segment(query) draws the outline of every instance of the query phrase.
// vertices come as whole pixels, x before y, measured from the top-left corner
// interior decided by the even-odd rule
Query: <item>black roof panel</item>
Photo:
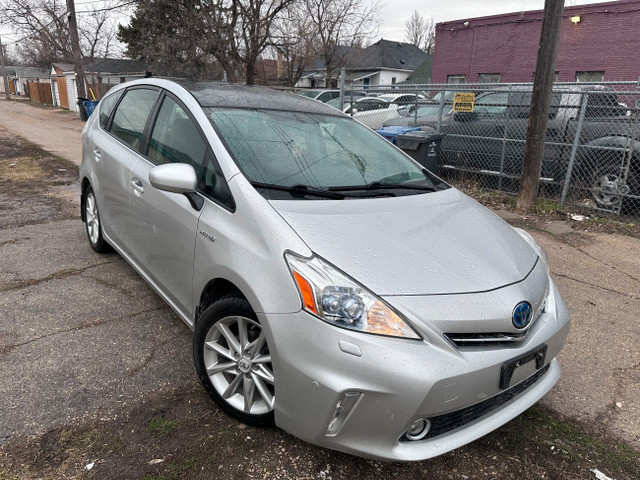
[[[216,82],[205,82],[175,81],[190,92],[202,107],[219,107],[265,109],[284,110],[332,115],[342,115],[339,111],[321,102],[287,92],[256,86],[250,86]]]

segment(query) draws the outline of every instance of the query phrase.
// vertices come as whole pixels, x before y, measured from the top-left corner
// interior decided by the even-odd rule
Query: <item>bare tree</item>
[[[409,43],[419,48],[423,45],[425,39],[426,33],[424,26],[424,18],[419,14],[417,10],[414,10],[411,16],[405,23],[405,40]]]
[[[72,58],[72,52],[67,14],[67,6],[65,0],[22,0],[18,2],[10,0],[0,0],[0,7],[5,13],[0,23],[11,27],[22,35],[22,39],[16,46],[16,50],[25,63],[45,66],[55,62],[68,61]],[[86,11],[78,12],[78,26],[84,57],[107,55],[114,38],[114,22],[111,17],[111,11],[105,9],[104,4],[100,9],[95,7],[93,11]]]
[[[432,16],[426,23],[426,30],[427,32],[425,40],[422,47],[421,46],[422,50],[429,54],[433,54],[435,49],[435,29],[436,25],[435,21]]]
[[[381,7],[379,2],[370,3],[363,0],[305,0],[305,12],[313,27],[316,38],[313,49],[315,54],[324,61],[326,70],[327,86],[332,86],[334,82],[334,73],[346,64],[355,47],[359,47],[376,33],[379,27],[378,15]]]
[[[435,46],[435,22],[433,17],[427,19],[420,15],[417,10],[414,10],[410,18],[405,23],[405,38],[407,42],[419,48],[428,53],[432,54]]]
[[[288,85],[294,86],[301,77],[304,71],[310,65],[315,36],[311,22],[300,8],[298,4],[294,3],[283,10],[282,14],[274,25],[271,41],[279,63],[282,67]]]
[[[116,37],[117,25],[112,13],[108,8],[117,6],[114,2],[97,5],[93,4],[93,7],[88,10],[79,12],[78,23],[81,48],[85,57],[91,58],[95,58],[99,57],[108,58],[116,41]]]
[[[232,0],[232,7],[237,17],[238,32],[242,40],[241,42],[234,42],[234,56],[245,65],[245,72],[246,84],[255,84],[255,75],[254,68],[259,56],[269,44],[271,37],[271,29],[277,15],[296,0]]]
[[[58,61],[68,61],[71,57],[71,47],[68,32],[68,26],[66,18],[66,1],[48,0],[43,1],[31,0],[26,0],[19,2],[8,0],[0,0],[0,7],[5,14],[0,21],[4,24],[10,26],[19,33],[23,35],[23,39],[17,47],[17,50],[27,64],[45,65]]]

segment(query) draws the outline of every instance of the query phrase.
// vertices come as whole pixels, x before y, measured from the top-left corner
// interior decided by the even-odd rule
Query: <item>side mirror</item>
[[[453,117],[455,121],[464,122],[472,121],[476,119],[477,117],[477,113],[473,112],[455,112]]]
[[[173,163],[169,164],[165,164],[154,167],[149,173],[149,181],[152,186],[160,190],[181,194],[186,193],[195,192],[197,187],[197,176],[193,166],[183,163]]]

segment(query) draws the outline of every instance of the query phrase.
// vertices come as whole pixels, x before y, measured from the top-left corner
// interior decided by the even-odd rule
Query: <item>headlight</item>
[[[534,250],[542,260],[549,271],[549,267],[548,256],[546,252],[543,247],[539,245],[533,237],[526,231],[520,228],[514,228],[514,229]]]
[[[315,256],[309,259],[299,257],[289,253],[285,253],[285,258],[291,271],[303,301],[303,308],[327,322],[340,327],[368,333],[406,338],[417,339],[421,338],[405,321],[378,297],[337,269],[321,259]]]

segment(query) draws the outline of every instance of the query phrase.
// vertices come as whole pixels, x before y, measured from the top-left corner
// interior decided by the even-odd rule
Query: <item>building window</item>
[[[500,83],[500,74],[498,73],[482,73],[478,74],[478,83]]]
[[[458,74],[454,74],[456,75],[448,75],[447,78],[447,83],[450,84],[462,84],[466,83],[466,75]]]
[[[396,83],[397,78],[396,77],[392,77],[391,79],[391,83],[393,84],[397,84]]]
[[[600,82],[604,81],[604,71],[576,71],[576,82]]]

